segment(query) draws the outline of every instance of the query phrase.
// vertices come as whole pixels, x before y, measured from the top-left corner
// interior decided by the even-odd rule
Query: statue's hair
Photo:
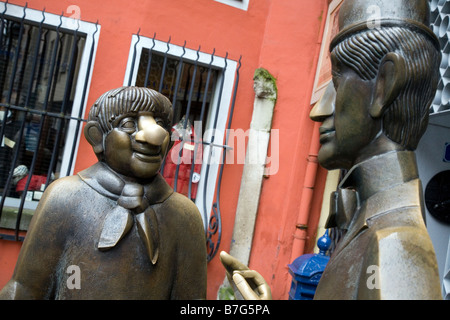
[[[387,107],[383,117],[383,129],[386,136],[410,150],[414,150],[425,131],[428,124],[428,118],[430,106],[434,98],[439,78],[439,66],[441,58],[441,53],[425,35],[407,28],[399,27],[381,27],[367,30],[343,40],[332,51],[338,61],[346,65],[355,71],[361,79],[369,81],[375,79],[382,60],[387,53],[394,52],[404,57],[406,68],[406,84],[395,101]]]
[[[172,116],[173,112],[170,100],[160,93],[154,90],[148,88],[142,87],[125,86],[108,91],[98,98],[89,111],[88,121],[97,121],[105,133],[109,132],[113,129],[112,122],[119,116],[127,113],[152,112],[154,116],[162,119],[164,123],[164,128],[170,132],[170,128],[172,124]]]

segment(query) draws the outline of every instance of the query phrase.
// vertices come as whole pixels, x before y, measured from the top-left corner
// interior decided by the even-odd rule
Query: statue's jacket
[[[2,298],[63,299],[206,299],[206,245],[202,219],[195,203],[174,191],[158,173],[149,184],[142,186],[146,204],[138,209],[129,210],[117,204],[122,202],[124,207],[138,198],[131,196],[123,198],[125,190],[129,190],[127,178],[117,175],[100,161],[77,175],[59,179],[49,185],[35,212],[12,279],[1,293]],[[109,240],[117,234],[121,235],[114,243]]]
[[[441,299],[441,294],[437,264],[434,249],[426,228],[424,218],[423,192],[417,169],[415,153],[404,151],[402,152],[393,152],[374,157],[353,167],[340,184],[337,192],[332,195],[330,218],[327,223],[329,227],[334,227],[344,232],[335,249],[318,285],[315,299]]]

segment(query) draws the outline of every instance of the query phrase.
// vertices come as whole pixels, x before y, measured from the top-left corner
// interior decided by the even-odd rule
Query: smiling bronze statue
[[[59,179],[49,186],[40,202],[25,240],[12,278],[0,293],[0,298],[29,299],[206,299],[206,248],[202,220],[197,208],[189,199],[173,191],[159,173],[162,162],[171,144],[169,132],[172,118],[172,106],[167,98],[155,91],[146,88],[124,87],[104,93],[91,108],[84,132],[86,138],[92,146],[99,162],[76,175]]]
[[[349,171],[333,195],[328,227],[337,228],[343,235],[332,255],[317,288],[315,299],[442,299],[435,253],[424,222],[425,215],[422,192],[414,151],[428,124],[429,108],[434,97],[439,77],[440,49],[437,38],[428,27],[429,5],[427,0],[344,0],[339,15],[340,31],[330,46],[333,78],[321,101],[316,104],[310,115],[312,120],[323,123],[320,129],[321,148],[318,155],[319,163],[327,169],[344,169]],[[258,274],[251,273],[225,252],[221,257],[229,275],[246,297],[268,297],[268,290]]]

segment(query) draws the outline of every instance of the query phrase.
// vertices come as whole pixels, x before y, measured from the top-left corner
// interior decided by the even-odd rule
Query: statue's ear
[[[385,56],[380,65],[375,85],[375,95],[371,106],[369,110],[370,114],[373,118],[378,118],[382,116],[385,110],[398,96],[404,87],[406,82],[406,67],[404,58],[396,53],[391,52]]]
[[[102,153],[104,151],[103,146],[103,132],[98,122],[94,121],[89,121],[86,125],[84,129],[84,133],[85,137],[87,140],[92,146],[95,153],[98,154]]]

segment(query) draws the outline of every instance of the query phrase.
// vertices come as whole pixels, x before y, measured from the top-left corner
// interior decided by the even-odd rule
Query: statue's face
[[[326,94],[330,95],[334,95],[334,98],[323,99],[322,103],[317,103],[311,112],[310,116],[312,120],[323,123],[320,129],[320,138],[321,148],[318,155],[319,163],[324,167],[330,170],[337,169],[348,169],[358,162],[364,159],[364,156],[371,143],[380,131],[380,120],[374,119],[369,115],[369,108],[372,102],[372,98],[374,89],[374,81],[369,81],[363,80],[350,68],[339,63],[333,55],[331,56],[332,64],[333,79],[334,93],[332,87],[328,89]]]
[[[115,171],[126,176],[139,179],[147,179],[156,175],[160,168],[170,142],[170,135],[162,126],[162,121],[155,119],[152,113],[146,112],[142,112],[137,114],[126,114],[116,119],[113,124],[114,129],[108,134],[105,140],[104,151],[104,158],[109,167]]]

